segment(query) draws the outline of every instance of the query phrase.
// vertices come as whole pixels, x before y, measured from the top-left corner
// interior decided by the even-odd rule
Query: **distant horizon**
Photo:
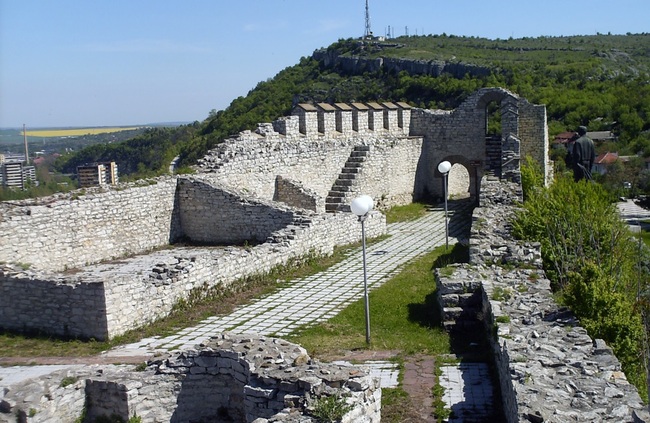
[[[61,129],[107,128],[122,128],[137,127],[160,126],[180,126],[194,123],[196,121],[171,121],[169,122],[159,122],[140,124],[128,124],[106,125],[85,125],[63,126],[30,126],[25,123],[25,128],[28,130]],[[23,130],[23,125],[15,127],[0,127],[0,130]]]
[[[0,1],[0,128],[21,128],[23,123],[33,128],[50,128],[110,126],[109,121],[131,126],[130,122],[190,122],[206,120],[211,110],[224,110],[236,98],[247,95],[259,83],[275,76],[283,69],[298,64],[301,58],[340,40],[363,37],[365,26],[365,2],[345,0],[308,3],[297,0],[220,2],[197,0],[188,5],[180,2],[135,2],[128,0],[95,1],[65,0],[46,2],[38,0]],[[614,8],[609,0],[547,0],[543,5],[517,0],[504,0],[498,4],[468,0],[441,3],[428,0],[411,0],[408,4],[378,0],[370,0],[370,21],[372,32],[378,36],[386,35],[390,28],[391,36],[443,34],[494,39],[606,35],[647,34],[650,11],[646,0],[620,0]]]

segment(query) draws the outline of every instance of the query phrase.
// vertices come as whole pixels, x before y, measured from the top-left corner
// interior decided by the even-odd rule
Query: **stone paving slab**
[[[454,366],[445,366],[441,367],[440,385],[445,388],[443,399],[447,409],[451,410],[452,414],[445,422],[450,423],[477,422],[489,422],[494,413],[494,396],[488,364],[484,363],[462,363]]]
[[[294,282],[291,286],[236,310],[230,315],[209,317],[195,326],[166,337],[154,336],[104,352],[102,359],[154,355],[158,353],[189,349],[205,341],[214,334],[226,331],[237,333],[254,333],[272,336],[284,336],[305,325],[312,325],[331,318],[350,303],[363,297],[363,274],[361,249],[350,254],[349,258],[325,271]],[[444,209],[438,208],[432,210],[424,217],[415,221],[388,225],[389,238],[367,248],[368,285],[370,290],[377,288],[399,271],[406,262],[445,244],[445,228]],[[469,388],[490,386],[490,376],[472,367],[460,367],[448,371],[447,376],[440,381],[449,396],[445,400],[459,416],[467,413],[460,407],[469,406],[469,411],[492,404],[492,397],[486,393],[474,394]],[[366,366],[373,375],[380,378],[382,387],[398,387],[399,368],[397,364],[383,360],[366,360],[362,366]],[[457,223],[452,218],[458,212],[470,207],[467,201],[450,205],[449,245],[466,240],[457,238],[466,232],[471,219],[462,219]],[[48,373],[55,370],[52,366],[22,367],[13,369],[0,367],[0,387],[17,378],[23,381],[35,372]],[[449,422],[457,423],[464,421],[456,419]]]
[[[105,353],[106,356],[120,356],[150,354],[188,349],[206,341],[213,334],[226,331],[237,334],[250,333],[272,336],[284,336],[303,326],[313,325],[329,319],[349,304],[363,297],[363,270],[361,249],[350,254],[347,259],[318,274],[295,281],[289,286],[271,295],[239,308],[229,315],[209,318],[192,327],[170,336],[144,339],[137,343],[118,347]],[[366,256],[368,290],[375,289],[401,270],[402,266],[412,259],[445,244],[445,217],[443,208],[433,208],[424,217],[414,221],[388,225],[389,238],[368,247]],[[458,237],[466,234],[470,219],[454,220],[453,216],[468,209],[472,206],[466,201],[451,204],[449,208],[449,240],[450,246],[459,241]]]

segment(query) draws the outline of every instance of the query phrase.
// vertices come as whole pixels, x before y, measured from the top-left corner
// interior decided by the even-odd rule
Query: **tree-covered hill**
[[[225,110],[211,112],[208,118],[195,124],[146,134],[125,142],[123,146],[96,146],[65,158],[61,167],[68,170],[85,161],[113,159],[117,161],[122,172],[138,175],[165,172],[170,159],[179,154],[183,165],[191,165],[219,142],[240,131],[255,128],[257,123],[270,121],[289,114],[296,102],[309,101],[343,102],[380,100],[403,101],[419,107],[451,109],[457,106],[470,94],[481,87],[496,86],[507,88],[534,103],[546,104],[551,135],[585,124],[592,130],[613,130],[619,137],[621,154],[641,151],[650,156],[650,34],[604,35],[565,37],[546,37],[498,40],[444,35],[401,37],[384,42],[370,43],[351,39],[338,41],[326,49],[339,55],[366,58],[382,57],[472,64],[490,70],[483,75],[426,75],[385,69],[353,74],[334,64],[329,66],[312,58],[301,58],[298,64],[287,68],[268,80],[261,82],[245,96],[234,99]]]

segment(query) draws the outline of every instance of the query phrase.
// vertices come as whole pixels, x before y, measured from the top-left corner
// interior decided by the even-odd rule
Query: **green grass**
[[[424,216],[426,212],[430,205],[423,203],[412,203],[407,205],[401,206],[397,206],[392,208],[386,212],[386,219],[388,224],[393,223],[416,220],[417,219]]]
[[[373,350],[399,350],[402,354],[409,355],[420,353],[433,355],[450,353],[449,335],[442,330],[438,316],[438,307],[435,296],[435,280],[431,269],[457,260],[466,254],[463,247],[457,246],[447,252],[443,246],[430,253],[415,259],[407,264],[402,271],[369,294],[370,314],[370,345],[366,345],[365,332],[365,306],[363,298],[351,304],[330,320],[321,324],[298,331],[287,339],[303,346],[314,356],[336,354],[346,350],[368,349]]]

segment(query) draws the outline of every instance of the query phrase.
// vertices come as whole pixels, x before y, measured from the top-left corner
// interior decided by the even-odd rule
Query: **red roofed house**
[[[619,160],[619,156],[617,152],[607,152],[597,156],[594,163],[593,172],[603,175],[608,172],[606,171],[607,166]]]

